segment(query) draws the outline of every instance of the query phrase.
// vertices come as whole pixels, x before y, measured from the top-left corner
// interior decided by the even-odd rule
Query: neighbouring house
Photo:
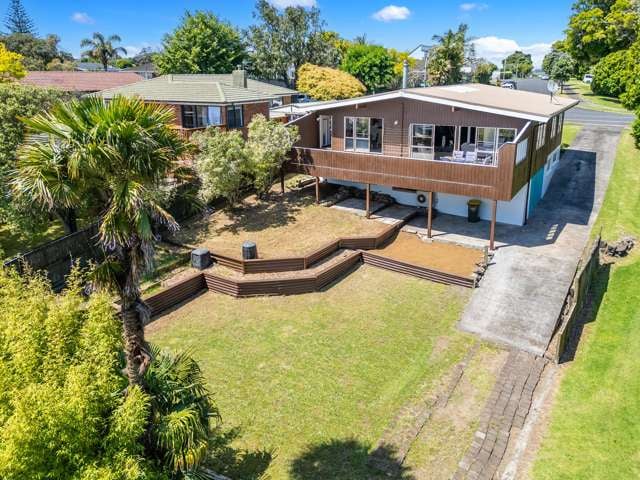
[[[153,63],[149,62],[150,63],[146,63],[132,67],[128,67],[121,70],[121,71],[126,72],[133,72],[138,74],[146,80],[154,78],[158,76],[157,69]]]
[[[406,89],[350,99],[297,105],[298,109],[304,109],[308,114],[289,122],[299,126],[302,138],[293,151],[288,168],[336,183],[389,194],[402,204],[427,207],[429,235],[433,209],[446,214],[466,216],[469,199],[480,199],[479,217],[490,221],[490,246],[493,250],[496,222],[523,225],[544,195],[559,162],[564,112],[579,102],[568,98],[505,89],[481,84]]]
[[[123,86],[141,81],[142,77],[135,73],[131,72],[64,71],[31,71],[19,81],[24,84],[46,87],[55,88],[78,95],[97,92],[106,89]]]
[[[201,130],[209,126],[215,126],[225,129],[240,128],[246,135],[246,128],[254,115],[261,114],[269,118],[271,107],[289,104],[298,92],[281,86],[248,78],[244,70],[237,70],[230,74],[169,74],[122,87],[114,88],[99,92],[107,100],[119,95],[136,96],[148,102],[170,105],[175,109],[176,126],[188,139],[194,131]]]
[[[76,71],[89,72],[104,72],[104,66],[100,63],[94,62],[81,61],[77,62],[75,67]],[[115,72],[120,71],[117,67],[110,65],[107,66],[107,71],[111,72]]]

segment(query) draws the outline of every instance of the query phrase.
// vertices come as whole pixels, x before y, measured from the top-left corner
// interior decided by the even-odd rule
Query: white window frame
[[[349,151],[382,155],[384,151],[384,118],[378,117],[369,117],[345,116],[343,122],[343,151]],[[380,152],[371,152],[371,119],[376,119],[381,120],[382,124],[381,135],[381,141]],[[357,135],[357,123],[358,119],[362,119],[367,120],[367,133],[366,137],[367,145],[367,149],[359,148],[357,146],[357,140],[364,140],[365,138]],[[348,137],[346,128],[348,120],[351,120],[353,127],[353,136]],[[347,148],[347,138],[352,139],[353,143],[352,148]]]
[[[410,123],[409,128],[408,136],[409,154],[410,158],[421,160],[433,160],[434,158],[435,124],[423,123]],[[416,146],[414,147],[413,142],[414,134],[413,136],[414,126],[422,126],[431,127],[431,147]],[[415,148],[424,149],[431,149],[427,152],[428,158],[415,157],[413,150]]]
[[[548,124],[544,123],[539,125],[537,130],[536,147],[537,150],[541,149],[545,144],[546,138],[546,131],[547,125]]]

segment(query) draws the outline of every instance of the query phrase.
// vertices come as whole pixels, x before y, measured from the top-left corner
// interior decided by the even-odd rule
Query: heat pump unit
[[[416,193],[416,201],[419,206],[424,206],[424,207],[428,206],[428,193],[419,191],[417,192]]]

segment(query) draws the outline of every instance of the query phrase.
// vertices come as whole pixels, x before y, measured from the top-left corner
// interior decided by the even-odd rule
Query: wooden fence
[[[547,351],[547,356],[557,363],[560,362],[577,319],[581,313],[585,305],[591,284],[598,270],[599,264],[599,255],[601,240],[600,234],[585,252],[582,257],[579,263],[572,283],[566,298],[561,315],[558,321],[558,327],[551,343]]]

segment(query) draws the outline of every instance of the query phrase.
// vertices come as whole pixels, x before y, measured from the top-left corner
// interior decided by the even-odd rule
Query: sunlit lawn
[[[581,96],[584,101],[579,106],[583,108],[608,112],[629,113],[629,111],[623,107],[619,99],[614,97],[610,97],[594,94],[591,89],[590,85],[583,82],[580,80],[574,79],[566,83],[568,87]]]
[[[583,126],[569,123],[565,123],[563,127],[562,140],[561,145],[562,143],[562,148],[568,148],[573,142],[575,138],[582,128]]]
[[[18,254],[27,252],[35,247],[64,235],[64,230],[61,222],[57,221],[52,221],[49,227],[40,231],[34,232],[27,232],[19,229],[12,225],[0,225],[0,257],[7,258],[12,258]]]
[[[640,347],[640,289],[637,282],[640,277],[640,255],[636,252],[631,257],[602,272],[596,282],[596,296],[603,298],[593,322],[586,325],[575,361],[567,367],[553,410],[550,427],[534,466],[534,479],[640,479]],[[614,171],[596,227],[602,227],[605,239],[614,240],[624,233],[640,236],[640,174],[636,166],[640,152],[634,148],[630,135],[624,132],[619,148]]]
[[[241,433],[232,445],[254,452],[267,449],[275,455],[267,472],[270,479],[360,479],[379,478],[366,465],[370,450],[403,404],[434,389],[437,381],[462,358],[474,339],[457,331],[454,326],[471,291],[436,284],[369,267],[362,267],[326,291],[307,295],[237,299],[208,292],[147,326],[148,338],[164,347],[191,350],[199,361],[215,395],[226,427],[240,427]],[[225,473],[234,478],[255,478],[259,472],[255,462],[247,461]]]

